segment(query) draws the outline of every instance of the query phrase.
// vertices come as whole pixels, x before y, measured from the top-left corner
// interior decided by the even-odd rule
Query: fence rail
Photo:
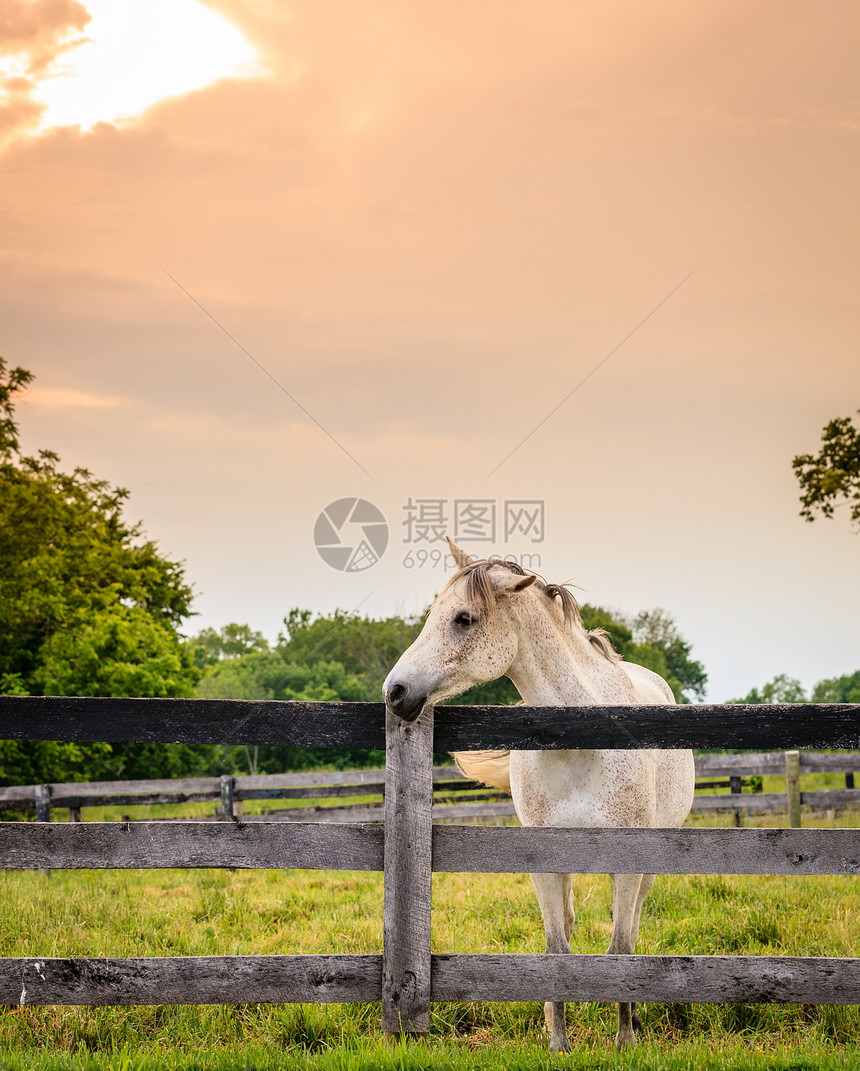
[[[384,805],[376,800],[332,806],[327,801],[345,797],[366,799],[385,796],[385,769],[350,770],[312,771],[285,774],[65,783],[0,787],[0,810],[38,810],[40,821],[50,821],[52,809],[70,809],[72,821],[80,821],[83,808],[106,806],[128,807],[216,802],[220,805],[208,820],[242,817],[244,821],[308,821],[334,822],[383,821]],[[798,794],[798,804],[815,809],[860,807],[860,789],[854,789],[854,773],[860,770],[860,753],[800,753],[797,776],[820,772],[845,773],[846,788],[800,792],[799,782],[789,782],[787,793],[743,793],[744,782],[763,774],[784,774],[792,753],[779,753],[696,756],[697,789],[730,788],[728,794],[697,794],[692,808],[697,811],[741,811],[779,813],[791,809],[791,792]],[[463,819],[504,819],[516,814],[510,797],[465,778],[456,766],[440,766],[433,769],[434,792],[433,817],[435,822]],[[305,805],[250,814],[243,812],[246,801],[303,800]],[[700,780],[722,776],[725,780]]]
[[[388,718],[378,704],[241,703],[232,701],[52,699],[0,696],[0,724],[5,738],[216,743],[288,743],[306,746],[377,747],[386,742],[385,826],[249,822],[0,823],[0,866],[85,867],[230,866],[384,869],[383,955],[336,956],[200,957],[129,959],[0,959],[0,1001],[7,1003],[187,1003],[381,1000],[383,1029],[392,1032],[427,1032],[430,1000],[477,999],[772,1001],[860,1004],[860,959],[785,957],[482,955],[436,954],[430,952],[430,885],[433,870],[588,872],[860,874],[860,834],[854,829],[622,829],[588,830],[433,826],[432,751],[507,747],[525,749],[580,747],[859,748],[860,705],[737,706],[684,708],[581,708],[477,707],[443,708],[435,737],[432,713],[410,726]]]

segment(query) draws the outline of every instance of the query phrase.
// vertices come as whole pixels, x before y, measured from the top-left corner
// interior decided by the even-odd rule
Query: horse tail
[[[511,794],[510,776],[510,752],[506,750],[489,750],[452,753],[457,766],[467,778],[478,781],[490,787],[497,788]]]

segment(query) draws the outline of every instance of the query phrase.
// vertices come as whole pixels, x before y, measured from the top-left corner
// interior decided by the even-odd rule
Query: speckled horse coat
[[[414,721],[425,708],[483,682],[509,675],[526,704],[537,706],[667,704],[675,701],[667,683],[653,672],[620,659],[602,632],[584,630],[575,600],[566,588],[547,584],[513,564],[491,560],[475,561],[451,544],[458,570],[432,607],[420,636],[398,661],[384,684],[387,708],[405,720]],[[511,792],[518,817],[524,826],[595,827],[661,827],[682,825],[691,808],[694,789],[694,764],[691,750],[636,749],[461,753],[454,757],[468,775]],[[548,953],[568,953],[573,916],[570,874],[532,874],[543,919]],[[613,874],[613,923],[608,953],[633,954],[642,904],[654,881],[654,875]],[[569,1048],[563,1003],[546,1003],[545,1011],[553,1052]],[[619,1004],[617,1047],[635,1044],[637,1023],[634,1004]]]

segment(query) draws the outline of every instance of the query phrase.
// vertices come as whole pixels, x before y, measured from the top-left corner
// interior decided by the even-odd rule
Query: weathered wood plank
[[[746,810],[752,813],[760,812],[773,813],[785,813],[787,808],[787,799],[785,793],[745,793],[741,794],[714,794],[698,795],[694,797],[692,811]]]
[[[10,1005],[130,1005],[266,1003],[378,1001],[381,996],[382,956],[374,955],[219,956],[117,959],[0,958],[0,1003]]]
[[[221,868],[326,869],[383,870],[383,833],[380,827],[357,825],[305,823],[142,822],[92,823],[0,823],[0,869],[29,869],[49,866],[53,869]]]
[[[818,808],[841,807],[860,807],[860,790],[854,789],[826,789],[801,793],[801,805],[809,807]]]
[[[353,823],[382,822],[384,818],[384,805],[380,803],[372,805],[357,804],[340,807],[312,807],[268,809],[260,814],[247,814],[242,817],[242,822],[257,823],[277,822],[289,824],[315,822],[326,824],[331,823]]]
[[[696,705],[694,718],[686,706],[545,708],[520,706],[502,707],[440,707],[437,718],[435,748],[448,751],[499,748],[527,750],[537,749],[594,748],[623,749],[648,748],[751,749],[836,747],[857,749],[860,745],[860,704]]]
[[[386,783],[384,837],[385,878],[384,884],[382,1029],[389,1034],[425,1034],[429,1032],[432,851],[432,793],[433,715],[432,710],[409,725],[391,715],[387,716]]]
[[[823,754],[802,752],[800,756],[800,766],[802,774],[814,772],[860,772],[860,753],[837,753]]]
[[[705,705],[695,707],[695,719],[684,706],[608,707],[453,706],[440,708],[435,741],[436,750],[449,751],[494,748],[532,749],[673,747],[678,748],[860,748],[860,704]],[[380,703],[330,703],[270,701],[0,696],[0,721],[5,739],[41,739],[161,742],[273,744],[315,747],[381,748],[384,744],[384,706]]]
[[[860,1004],[860,960],[842,958],[559,955],[487,955],[437,954],[432,957],[432,1000],[530,1001],[535,1000],[606,1001],[626,1000],[695,1003],[773,1002],[777,1003]],[[230,956],[111,959],[0,958],[0,1002],[10,1005],[114,1005],[315,1002],[319,1003],[376,1001],[382,997],[382,957],[378,955]]]
[[[731,776],[737,774],[744,776],[756,776],[764,774],[784,774],[784,751],[747,754],[708,754],[695,756],[695,769],[697,778],[709,776]]]
[[[384,783],[386,772],[384,768],[368,768],[353,770],[317,770],[265,775],[243,775],[236,778],[238,789],[264,789],[270,787],[293,787],[304,786],[353,785],[369,783]],[[463,775],[456,765],[433,767],[433,780],[464,780]]]
[[[771,874],[860,874],[860,829],[673,829],[584,829],[446,826],[433,829],[433,867],[436,872],[547,873],[565,872],[588,873]]]
[[[753,776],[765,774],[785,775],[784,751],[749,754],[708,754],[695,756],[696,776],[730,776],[737,773],[743,776]],[[816,772],[860,772],[860,752],[836,753],[820,753],[803,751],[800,756],[800,766],[801,774]]]
[[[315,747],[383,749],[384,745],[384,704],[255,700],[44,697],[0,696],[0,723],[4,739],[127,742],[175,742],[221,744],[236,743]]]
[[[448,1001],[613,1001],[705,1003],[765,1002],[819,1004],[860,1004],[860,959],[785,957],[574,955],[544,954],[495,955],[437,954],[432,958],[432,999]]]

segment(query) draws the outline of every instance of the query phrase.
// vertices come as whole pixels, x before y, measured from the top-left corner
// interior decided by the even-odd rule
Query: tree
[[[762,704],[799,703],[808,701],[805,691],[800,681],[785,674],[779,674],[771,681],[762,686],[761,691],[754,687],[745,697],[727,701],[733,703]]]
[[[815,685],[812,695],[812,702],[833,703],[860,703],[860,669],[856,672],[836,678],[822,680]]]
[[[57,454],[44,449],[35,456],[22,456],[14,408],[15,396],[33,380],[30,371],[9,367],[0,357],[0,690],[5,694],[160,696],[191,696],[198,673],[178,629],[190,612],[192,589],[185,581],[183,565],[164,556],[153,542],[143,536],[141,524],[129,524],[122,515],[128,492],[97,478],[85,468],[62,471]],[[166,761],[171,745],[46,745],[23,742],[0,742],[0,776],[4,781],[94,779],[109,774],[128,777],[147,747],[159,749],[170,768],[179,752]],[[156,765],[144,772],[153,777],[163,772]]]
[[[155,694],[191,695],[195,675],[188,660],[178,654],[180,622],[189,614],[192,590],[184,581],[184,566],[163,556],[152,541],[143,539],[141,525],[129,525],[121,515],[128,491],[111,486],[80,467],[69,473],[60,470],[58,455],[43,449],[36,458],[20,456],[13,395],[32,380],[31,373],[19,368],[8,371],[0,357],[0,674],[19,681],[19,687],[36,694],[81,685],[80,674],[72,668],[76,661],[75,646],[83,637],[109,658],[111,642],[122,662],[140,664],[163,658],[170,643],[180,664],[165,676],[165,666],[150,667],[159,681]]]
[[[684,703],[704,698],[707,675],[702,664],[690,658],[691,645],[682,638],[672,617],[664,610],[642,611],[631,621],[600,607],[584,604],[581,609],[584,626],[589,629],[602,628],[608,633],[613,645],[622,658],[650,669],[665,679],[672,690],[677,702]]]
[[[248,624],[230,623],[218,631],[210,627],[202,630],[190,641],[195,664],[202,670],[207,666],[216,664],[222,659],[231,659],[255,651],[268,651],[269,645],[262,632],[252,630]]]
[[[805,454],[796,456],[791,464],[800,485],[802,509],[799,514],[809,522],[815,520],[815,511],[831,519],[837,506],[851,504],[850,518],[853,523],[860,524],[860,429],[852,423],[852,417],[841,417],[831,421],[823,428],[821,449],[817,455]]]
[[[642,611],[635,618],[633,624],[633,638],[639,646],[650,646],[663,654],[669,677],[679,682],[682,695],[678,701],[689,702],[691,697],[700,700],[704,699],[707,681],[707,675],[701,662],[694,660],[690,657],[692,646],[681,637],[674,619],[663,609],[657,608],[650,611]]]

